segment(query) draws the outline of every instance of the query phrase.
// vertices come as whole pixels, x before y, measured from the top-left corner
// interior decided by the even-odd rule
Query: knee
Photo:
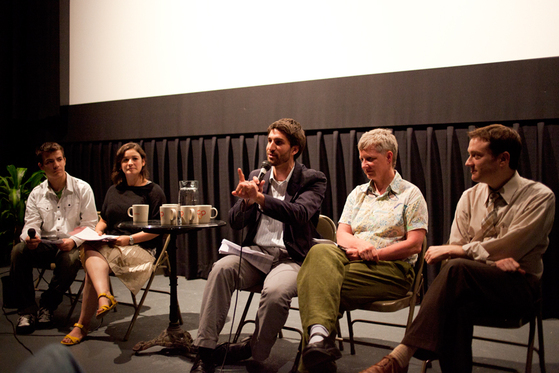
[[[265,304],[269,306],[276,307],[280,309],[288,310],[291,304],[291,300],[296,294],[291,293],[293,292],[286,291],[286,287],[279,288],[264,288],[261,293],[261,296],[260,300],[261,304]]]
[[[336,252],[339,249],[335,246],[327,244],[319,244],[313,246],[308,253],[305,259],[304,263],[311,263],[321,261],[328,261],[335,260],[338,256]]]
[[[73,268],[77,267],[78,269],[81,265],[79,258],[79,250],[75,248],[69,251],[59,251],[56,262],[57,266],[60,266],[64,268]]]
[[[11,262],[14,263],[18,262],[22,258],[28,253],[29,249],[28,251],[27,245],[23,242],[21,242],[13,246],[11,253]]]
[[[476,264],[471,259],[457,258],[448,261],[442,268],[439,274],[445,276],[443,277],[452,278],[461,275],[469,270],[472,264]]]
[[[229,260],[229,256],[227,256],[214,263],[208,277],[208,281],[214,280],[220,281],[224,280],[230,282],[228,281],[233,281],[236,279],[238,272],[238,262],[233,263]]]

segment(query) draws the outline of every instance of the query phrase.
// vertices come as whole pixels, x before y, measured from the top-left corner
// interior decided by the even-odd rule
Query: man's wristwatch
[[[134,245],[134,240],[131,234],[129,237],[129,245]]]

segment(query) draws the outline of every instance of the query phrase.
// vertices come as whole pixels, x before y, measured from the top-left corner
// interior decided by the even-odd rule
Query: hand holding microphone
[[[240,168],[238,170],[239,178],[239,182],[236,189],[232,193],[234,196],[245,199],[248,204],[250,205],[255,202],[260,203],[264,201],[259,201],[259,194],[261,194],[262,188],[262,181],[267,172],[271,169],[271,164],[267,161],[263,161],[261,165],[261,169],[257,176],[254,177],[252,181],[245,180],[244,174]],[[261,200],[265,197],[260,196]]]
[[[267,172],[270,170],[271,166],[270,162],[269,162],[266,160],[262,162],[261,167],[259,174],[257,178],[260,184]]]
[[[27,234],[28,232],[28,240],[26,240],[27,247],[32,250],[36,248],[37,248],[38,245],[40,241],[36,237],[36,230],[33,228],[29,228]]]

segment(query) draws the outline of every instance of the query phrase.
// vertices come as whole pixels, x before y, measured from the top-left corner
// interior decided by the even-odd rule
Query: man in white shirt
[[[531,311],[539,290],[539,284],[543,271],[542,257],[549,243],[548,236],[553,225],[555,204],[555,196],[549,188],[541,183],[523,178],[516,172],[521,150],[521,139],[517,132],[505,126],[494,124],[470,132],[469,155],[465,165],[471,169],[472,180],[478,184],[464,192],[458,203],[448,245],[430,246],[425,257],[427,263],[434,264],[446,259],[452,259],[443,268],[425,295],[419,312],[400,345],[378,363],[362,372],[368,373],[407,372],[410,359],[414,355],[421,359],[438,358],[442,372],[472,372],[472,345],[473,324],[476,317],[520,318]]]
[[[16,297],[15,301],[20,315],[16,329],[17,334],[29,334],[35,330],[37,321],[39,327],[49,327],[52,321],[53,312],[61,302],[64,294],[72,284],[81,265],[79,259],[79,246],[84,242],[71,234],[77,227],[89,227],[94,229],[98,219],[93,192],[88,183],[67,174],[65,170],[66,161],[63,147],[56,143],[46,142],[36,152],[39,168],[44,171],[47,179],[32,190],[26,203],[25,222],[20,238],[21,242],[12,248],[10,276]],[[41,296],[40,305],[36,305],[32,269],[39,264],[47,265],[53,262],[56,266],[49,287]]]

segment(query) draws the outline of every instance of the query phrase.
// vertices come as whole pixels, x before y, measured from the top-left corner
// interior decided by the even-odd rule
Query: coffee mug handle
[[[193,223],[197,217],[196,213],[196,209],[194,208],[189,208],[189,214],[188,219],[189,223]]]
[[[133,218],[133,214],[132,209],[133,211],[133,206],[131,206],[127,211],[128,216]]]
[[[218,214],[218,210],[214,207],[213,208],[212,206],[210,215],[211,219],[215,219],[216,218]],[[213,213],[215,210],[215,215],[212,215],[212,211]]]

